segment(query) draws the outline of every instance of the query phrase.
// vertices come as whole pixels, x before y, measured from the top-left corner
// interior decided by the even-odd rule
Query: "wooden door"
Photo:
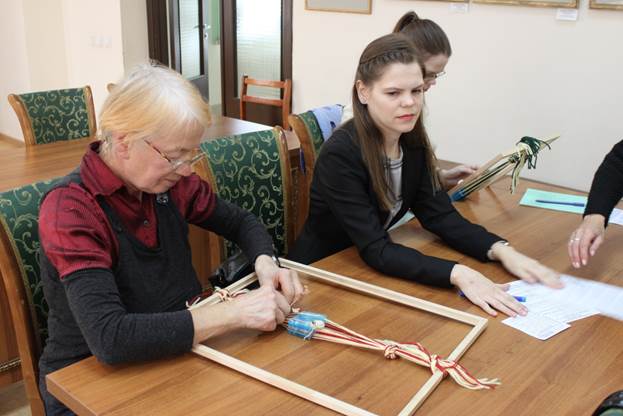
[[[169,0],[169,36],[171,44],[171,67],[181,73],[198,88],[206,100],[210,101],[209,80],[208,70],[210,65],[209,42],[215,40],[210,38],[213,29],[211,24],[214,20],[213,14],[218,14],[218,0]]]
[[[223,115],[239,118],[239,95],[241,78],[243,74],[259,79],[281,79],[292,78],[292,0],[222,0],[223,72]],[[280,108],[253,104],[247,104],[247,120],[269,125],[281,124]],[[277,91],[251,87],[248,94],[278,98],[273,95]]]

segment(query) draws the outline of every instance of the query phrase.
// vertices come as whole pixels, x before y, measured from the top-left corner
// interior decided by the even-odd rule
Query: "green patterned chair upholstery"
[[[40,281],[38,219],[41,198],[59,179],[54,179],[49,181],[35,183],[0,193],[0,269],[7,297],[17,341],[23,376],[33,415],[43,415],[43,409],[38,387],[38,360],[47,336],[47,315],[48,307],[44,298],[42,285]]]
[[[309,152],[312,156],[312,164],[317,157],[324,142],[323,136],[317,120],[312,111],[308,111],[300,114],[293,114],[289,116],[290,124],[300,141],[303,152]],[[309,149],[306,148],[308,143],[309,145]]]
[[[284,255],[293,242],[293,219],[292,214],[290,161],[286,142],[280,127],[274,129],[208,140],[201,144],[201,150],[206,154],[205,163],[205,175],[219,197],[229,201],[252,213],[262,222],[273,239],[275,249],[279,255]],[[224,255],[229,257],[237,251],[234,243],[226,242]]]
[[[309,196],[311,183],[313,176],[314,166],[324,140],[323,136],[316,117],[312,111],[308,111],[303,113],[290,115],[289,120],[291,127],[299,139],[301,152],[300,157],[302,161],[301,167],[297,172],[296,180],[295,227],[295,238],[299,235],[307,218],[309,210]]]
[[[96,124],[94,108],[91,90],[89,86],[81,88],[54,90],[20,94],[9,94],[8,100],[16,113],[24,136],[24,140],[27,145],[50,143],[65,140],[70,140],[88,137],[95,137],[96,129]]]

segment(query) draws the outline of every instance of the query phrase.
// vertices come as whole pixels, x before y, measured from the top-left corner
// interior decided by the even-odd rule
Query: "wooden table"
[[[501,323],[505,316],[489,319],[489,326],[459,362],[478,377],[499,377],[503,384],[494,391],[470,391],[460,388],[450,379],[444,380],[419,410],[419,414],[432,415],[567,415],[590,414],[608,394],[623,387],[622,322],[596,315],[573,323],[571,328],[546,341],[539,341]],[[92,357],[47,376],[49,390],[80,415],[184,414],[241,415],[271,414],[282,415],[332,414],[332,412],[273,388],[187,352],[179,357],[152,362],[118,366],[103,365]],[[318,390],[383,415],[395,415],[429,375],[426,369],[405,362],[384,360],[380,354],[320,341],[303,341],[280,330],[270,334],[236,333],[210,341],[209,345]],[[623,227],[612,225],[607,232],[607,241],[587,268],[575,272],[569,265],[565,247],[570,234],[580,221],[579,215],[519,206],[518,202],[526,187],[570,192],[561,188],[522,181],[515,196],[508,193],[508,178],[456,205],[466,217],[509,239],[515,247],[561,272],[594,279],[622,286],[623,265],[620,261],[620,248],[623,244]],[[367,335],[403,341],[420,341],[433,352],[444,355],[466,334],[467,328],[458,323],[319,284],[313,284],[303,306],[329,315],[333,319]],[[485,313],[451,290],[440,290],[384,276],[373,271],[361,261],[354,249],[350,248],[318,262],[319,267],[485,317]],[[457,260],[482,272],[497,282],[508,282],[512,278],[496,263],[482,264],[446,247],[413,221],[392,232],[393,239],[428,254]]]
[[[29,147],[7,149],[0,153],[0,191],[2,191],[33,182],[56,177],[63,176],[68,173],[79,164],[89,142],[88,138],[79,140],[67,141]],[[213,138],[269,129],[269,126],[242,120],[226,117],[214,117],[213,125],[208,128],[206,137]]]
[[[0,191],[4,191],[30,183],[47,179],[63,176],[79,165],[80,161],[91,139],[81,139],[34,146],[30,147],[5,146],[0,154]],[[18,354],[3,285],[0,283],[0,366],[16,358]],[[213,138],[268,129],[271,127],[260,124],[227,117],[215,117],[212,125],[207,131],[207,138]],[[193,250],[193,262],[197,271],[200,276],[207,276],[212,267],[206,255],[199,250]],[[0,386],[9,384],[20,379],[20,366],[15,366],[11,369],[0,373]],[[195,227],[191,232],[191,244],[196,248],[205,247],[209,238],[206,232]],[[288,146],[295,147],[298,156],[298,141],[291,138]]]

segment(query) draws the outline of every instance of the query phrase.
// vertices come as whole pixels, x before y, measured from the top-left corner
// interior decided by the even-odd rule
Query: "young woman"
[[[72,413],[46,391],[45,375],[93,354],[106,364],[152,359],[188,351],[194,344],[216,335],[242,327],[270,331],[283,321],[292,304],[302,296],[303,289],[296,274],[277,267],[272,258],[272,239],[254,216],[216,197],[209,185],[191,171],[191,164],[199,158],[198,146],[210,121],[209,108],[195,88],[179,74],[164,67],[145,66],[137,70],[117,86],[104,103],[99,120],[101,140],[90,145],[79,167],[44,197],[40,211],[41,277],[49,312],[48,324],[49,336],[40,361],[40,388],[48,416]],[[202,291],[191,263],[191,254],[187,236],[189,222],[213,231],[237,243],[254,263],[262,287],[230,302],[187,310],[184,303]]]
[[[414,11],[409,11],[400,18],[393,29],[393,33],[403,33],[412,41],[423,61],[424,71],[424,82],[423,91],[427,91],[435,84],[437,79],[445,74],[445,68],[452,53],[451,45],[447,36],[441,27],[431,19],[420,19]],[[475,172],[479,168],[474,165],[461,165],[448,169],[436,168],[442,188],[447,190],[452,188],[461,180]],[[353,110],[352,105],[346,105],[343,111],[342,124],[353,117]]]
[[[571,234],[568,246],[568,251],[573,267],[577,268],[587,265],[590,257],[594,255],[604,240],[605,230],[609,218],[614,208],[623,196],[623,141],[619,141],[606,156],[595,174],[589,194],[583,220],[580,226]]]
[[[338,128],[323,146],[317,161],[311,188],[309,218],[289,257],[299,262],[310,263],[355,244],[363,260],[372,267],[386,274],[441,287],[457,286],[470,300],[492,315],[496,315],[495,309],[512,316],[525,313],[527,309],[505,292],[505,285],[497,285],[475,270],[452,261],[425,255],[415,250],[393,242],[386,230],[408,210],[412,210],[424,228],[438,235],[452,248],[483,261],[500,261],[509,272],[527,281],[540,281],[552,286],[560,285],[557,273],[516,251],[503,239],[464,219],[454,208],[434,173],[435,158],[420,117],[424,87],[423,66],[412,43],[404,34],[390,34],[377,39],[367,46],[360,58],[352,91],[354,118]]]

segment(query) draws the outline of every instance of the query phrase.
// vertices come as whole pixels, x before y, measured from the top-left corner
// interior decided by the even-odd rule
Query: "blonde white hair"
[[[150,64],[139,66],[113,88],[100,111],[98,137],[104,142],[103,151],[113,135],[124,135],[128,141],[154,139],[170,135],[182,138],[199,128],[207,128],[211,123],[211,116],[208,104],[194,86],[180,74],[164,66]]]

